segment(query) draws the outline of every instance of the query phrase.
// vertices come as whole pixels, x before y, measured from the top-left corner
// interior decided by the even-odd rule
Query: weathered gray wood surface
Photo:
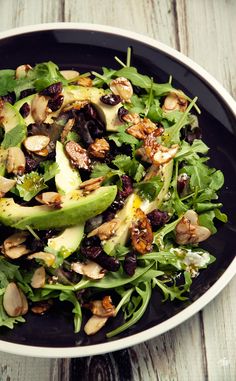
[[[236,381],[236,309],[235,302],[236,280],[235,278],[224,291],[200,313],[177,328],[157,338],[124,351],[90,358],[67,360],[35,359],[0,353],[0,381],[33,381],[115,380],[203,381]],[[0,0],[1,23],[0,30],[6,30],[13,27],[45,22],[66,21],[100,23],[124,28],[151,36],[183,52],[200,64],[221,82],[232,95],[236,97],[236,0],[82,0]]]

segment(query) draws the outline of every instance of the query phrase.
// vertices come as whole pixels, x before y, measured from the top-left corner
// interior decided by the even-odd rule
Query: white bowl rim
[[[25,356],[47,358],[57,358],[80,357],[96,355],[124,349],[156,337],[174,328],[188,319],[205,307],[211,301],[217,296],[230,281],[236,273],[236,257],[216,282],[198,299],[179,313],[159,324],[142,332],[123,338],[117,340],[104,343],[86,346],[68,347],[49,347],[31,346],[13,343],[0,340],[0,350],[8,353]],[[227,104],[236,117],[236,102],[223,86],[203,68],[185,55],[170,47],[147,36],[143,35],[127,30],[104,25],[83,23],[57,22],[55,23],[50,23],[31,25],[21,27],[8,30],[0,33],[0,40],[26,33],[51,30],[67,29],[82,30],[107,33],[130,38],[137,41],[151,46],[165,53],[184,64],[197,74],[214,89]]]

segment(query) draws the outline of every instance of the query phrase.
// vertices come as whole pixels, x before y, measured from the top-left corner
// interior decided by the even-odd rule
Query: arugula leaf
[[[163,302],[169,299],[172,301],[175,299],[181,300],[182,301],[188,299],[187,297],[183,296],[182,295],[187,292],[189,292],[191,284],[192,284],[191,276],[189,272],[185,271],[184,273],[185,283],[184,285],[176,286],[175,280],[173,286],[169,286],[165,283],[169,281],[167,280],[161,280],[154,278],[153,281],[153,286],[157,285],[162,291],[164,295],[164,297]]]
[[[118,126],[117,131],[117,132],[108,136],[108,139],[113,140],[118,147],[121,147],[122,144],[129,144],[133,146],[140,145],[139,140],[134,137],[126,132],[126,130],[127,126],[125,125],[123,126]]]
[[[33,171],[29,173],[22,176],[17,176],[17,180],[16,189],[20,197],[22,197],[24,201],[29,201],[34,197],[41,191],[46,188],[47,188],[47,186],[44,181],[44,177],[38,173]]]
[[[144,176],[145,170],[142,164],[134,158],[132,160],[129,156],[125,155],[117,155],[113,161],[111,162],[121,171],[122,171],[131,177],[136,181],[140,181],[143,177]]]
[[[224,182],[224,177],[223,173],[219,170],[218,170],[211,174],[210,181],[211,179],[209,186],[210,188],[216,191],[220,189],[223,186]]]
[[[175,159],[185,159],[186,161],[187,156],[191,156],[196,154],[197,153],[205,154],[208,152],[209,148],[202,140],[195,139],[192,145],[184,141],[182,142],[180,150],[177,153],[175,157]]]
[[[154,234],[154,243],[161,249],[159,250],[163,250],[165,246],[164,244],[164,240],[165,236],[173,231],[178,223],[181,219],[183,217],[179,217],[178,219],[168,224],[166,224]]]
[[[80,304],[74,292],[70,291],[62,291],[59,296],[60,301],[67,301],[71,302],[74,306],[73,310],[72,311],[74,314],[74,329],[75,333],[79,332],[80,330],[81,325],[82,321],[82,314]]]
[[[151,296],[151,286],[150,282],[144,282],[134,288],[140,297],[136,300],[141,303],[139,303],[135,302],[135,310],[132,311],[132,317],[125,323],[114,330],[109,332],[106,336],[110,338],[122,332],[138,322],[145,312],[148,306]]]
[[[214,218],[216,218],[222,222],[226,223],[227,221],[227,215],[219,211],[221,210],[218,209],[214,209],[216,210],[211,210],[206,212],[199,215],[199,224],[208,228],[212,233],[213,234],[217,232],[217,230],[213,222]]]
[[[10,281],[11,281],[15,279],[19,281],[23,280],[22,279],[22,277],[19,271],[19,266],[13,264],[9,262],[2,256],[0,256],[0,288],[6,287]]]
[[[137,86],[141,88],[147,89],[151,87],[151,83],[152,83],[151,79],[147,76],[145,75],[139,74],[136,68],[132,67],[125,67],[115,72],[114,75],[117,77],[124,77],[131,81],[133,85]]]
[[[4,138],[1,145],[4,149],[6,149],[10,147],[18,146],[25,138],[25,128],[21,125],[19,124],[7,132],[5,133]]]
[[[163,183],[161,180],[160,176],[154,176],[149,180],[140,182],[134,185],[141,198],[146,199],[150,201],[152,201],[156,198],[160,191],[163,185]]]

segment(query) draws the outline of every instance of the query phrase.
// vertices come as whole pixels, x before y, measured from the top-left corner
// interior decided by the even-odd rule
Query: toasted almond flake
[[[75,70],[61,70],[60,72],[65,79],[70,81],[71,80],[75,79],[76,80],[79,75],[79,72]]]
[[[8,173],[12,173],[16,175],[18,174],[21,175],[24,173],[25,169],[26,161],[25,156],[23,152],[20,147],[9,147],[8,150],[7,156],[6,169]]]
[[[48,136],[42,135],[34,135],[26,138],[24,142],[23,142],[26,149],[31,152],[35,152],[40,151],[46,148],[50,141],[50,139]]]
[[[45,269],[42,265],[41,267],[37,268],[34,272],[33,276],[31,280],[31,285],[32,287],[37,289],[38,288],[42,288],[45,284],[46,278],[46,274]]]
[[[31,114],[33,118],[36,123],[40,123],[44,121],[49,113],[48,104],[48,98],[42,95],[36,94],[33,99],[31,105]]]
[[[103,176],[101,176],[97,178],[92,178],[81,183],[80,185],[80,189],[82,189],[83,193],[83,194],[87,194],[99,188],[104,180],[106,178]]]
[[[60,206],[60,205],[62,201],[62,197],[59,193],[55,192],[45,192],[41,194],[36,196],[35,199],[42,204],[47,205],[51,205]]]
[[[176,110],[183,112],[186,110],[188,103],[188,102],[184,95],[181,91],[175,91],[177,92],[172,92],[166,96],[162,109],[167,112],[173,111]]]
[[[133,94],[133,88],[131,83],[130,82],[130,81],[123,77],[119,77],[111,81],[109,86],[111,90],[114,94],[118,95],[126,102],[130,102],[130,100]]]
[[[2,176],[0,176],[0,197],[4,197],[5,193],[6,193],[12,189],[15,185],[16,184],[16,180],[6,178]]]
[[[105,240],[109,239],[110,237],[114,235],[120,223],[120,220],[116,218],[104,223],[97,228],[91,231],[87,236],[88,237],[89,237],[97,235],[102,241]]]
[[[115,316],[115,307],[111,304],[113,303],[106,304],[106,301],[104,304],[103,300],[94,300],[89,303],[89,308],[93,314],[94,315],[102,317],[108,317]]]
[[[15,76],[17,80],[18,79],[26,77],[29,71],[33,69],[32,68],[29,64],[23,64],[25,65],[21,65],[16,68]]]
[[[209,229],[203,226],[200,226],[198,221],[198,217],[197,213],[193,210],[188,210],[177,225],[175,229],[175,238],[177,243],[181,245],[183,245],[193,243],[198,243],[203,241],[210,237],[211,233]]]
[[[4,255],[9,258],[14,259],[20,258],[22,256],[29,253],[30,251],[23,243],[25,242],[28,236],[28,232],[18,232],[8,237],[3,243],[1,250]]]
[[[27,259],[39,259],[44,261],[46,265],[46,266],[50,267],[54,264],[55,260],[55,255],[47,252],[37,252],[28,256]]]
[[[73,262],[71,265],[71,270],[82,275],[84,275],[91,279],[101,279],[103,278],[105,274],[105,270],[99,265],[96,263],[92,261],[86,261],[85,263],[79,262]]]
[[[104,326],[108,319],[108,317],[102,317],[94,315],[87,321],[87,322],[84,327],[84,330],[87,335],[92,335],[96,333]]]
[[[44,157],[48,156],[49,152],[47,148],[45,148],[39,151],[35,151],[34,153],[40,156]]]
[[[5,292],[3,296],[3,304],[4,308],[8,315],[12,317],[16,317],[22,315],[23,311],[25,314],[26,308],[26,304],[25,300],[23,296],[24,294],[22,293],[14,282],[10,282],[7,286]]]

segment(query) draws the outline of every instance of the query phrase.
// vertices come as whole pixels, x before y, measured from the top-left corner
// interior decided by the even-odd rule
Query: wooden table
[[[236,381],[236,310],[235,303],[236,277],[225,290],[201,312],[175,329],[154,339],[126,350],[101,356],[70,360],[29,358],[0,353],[0,381],[60,381],[74,380],[91,381],[95,380],[108,381],[121,380],[198,381]],[[190,57],[206,69],[221,82],[232,95],[236,97],[236,0],[65,0],[0,0],[1,20],[0,27],[1,31],[14,27],[37,23],[63,21],[100,23],[124,28],[148,35],[179,50]]]

